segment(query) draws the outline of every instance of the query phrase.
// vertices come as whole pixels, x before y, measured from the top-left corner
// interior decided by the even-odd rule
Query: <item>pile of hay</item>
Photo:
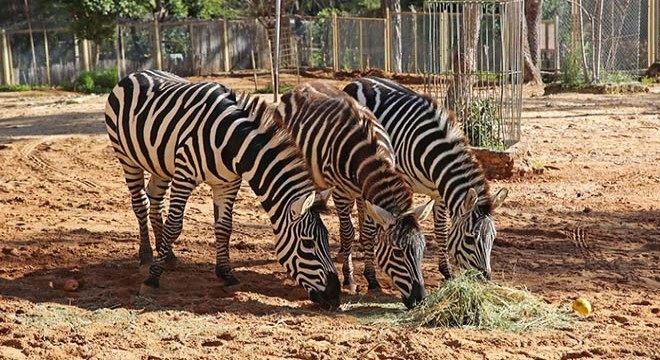
[[[438,289],[430,293],[421,305],[408,312],[398,315],[403,317],[401,323],[416,326],[477,328],[485,328],[490,329],[497,328],[513,331],[522,331],[535,327],[561,328],[567,325],[569,317],[567,313],[550,306],[530,293],[526,289],[512,288],[481,280],[478,272],[467,271]]]

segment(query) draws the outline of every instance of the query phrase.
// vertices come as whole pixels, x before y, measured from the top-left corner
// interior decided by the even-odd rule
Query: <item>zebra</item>
[[[156,241],[157,256],[149,268],[149,275],[142,285],[143,290],[159,287],[159,280],[165,265],[176,261],[171,246],[180,234],[186,202],[194,188],[203,182],[211,186],[213,196],[217,254],[216,275],[228,286],[238,283],[229,264],[228,244],[232,226],[232,208],[242,179],[246,180],[269,215],[276,238],[276,252],[278,261],[307,293],[311,300],[329,308],[337,308],[341,291],[336,269],[329,254],[328,233],[318,213],[312,207],[317,197],[315,185],[299,151],[286,132],[281,130],[272,120],[272,110],[263,102],[236,97],[235,93],[222,85],[211,82],[191,82],[166,72],[148,70],[129,74],[115,86],[106,103],[105,120],[108,134],[117,157],[123,168],[140,231],[139,259],[141,264],[151,263],[153,255],[148,233],[147,216],[151,223]],[[164,224],[162,217],[164,197],[169,188],[171,204]],[[145,172],[152,174],[145,191]]]
[[[355,231],[350,219],[350,212],[357,199],[362,243],[367,254],[364,272],[370,290],[380,289],[380,285],[376,279],[374,264],[374,244],[377,264],[391,277],[406,306],[411,309],[425,297],[424,281],[420,267],[426,242],[417,221],[431,214],[432,204],[423,205],[417,208],[412,207],[412,191],[401,175],[396,171],[393,151],[386,133],[370,112],[340,90],[319,82],[314,82],[302,85],[283,95],[274,117],[282,127],[288,129],[301,150],[312,172],[312,176],[319,187],[332,189],[332,196],[339,216],[341,247],[339,259],[343,264],[344,284],[355,290],[351,250]]]
[[[434,212],[434,233],[439,249],[439,270],[446,279],[454,278],[447,253],[463,268],[473,268],[479,270],[489,280],[491,276],[490,256],[496,233],[493,211],[502,204],[509,191],[505,188],[500,189],[491,197],[482,169],[471,153],[468,143],[454,114],[439,106],[436,100],[417,93],[395,82],[375,77],[364,77],[353,81],[344,88],[345,92],[370,109],[387,131],[396,152],[398,168],[407,178],[415,193],[426,194],[435,199]]]

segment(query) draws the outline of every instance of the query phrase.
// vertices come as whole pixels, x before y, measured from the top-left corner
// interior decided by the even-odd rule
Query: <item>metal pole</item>
[[[0,30],[0,35],[2,46],[2,76],[3,84],[10,85],[12,84],[12,80],[11,75],[12,65],[10,61],[9,46],[6,33],[4,29]]]
[[[159,28],[158,19],[154,19],[153,27],[154,35],[154,56],[155,66],[157,70],[162,70],[162,59],[161,48]]]
[[[227,19],[223,19],[223,30],[224,52],[224,67],[225,73],[229,73],[230,69],[230,68],[229,45]]]
[[[274,67],[273,88],[274,102],[278,102],[279,78],[279,50],[280,44],[281,10],[281,0],[276,0],[276,29],[275,38],[274,61]]]

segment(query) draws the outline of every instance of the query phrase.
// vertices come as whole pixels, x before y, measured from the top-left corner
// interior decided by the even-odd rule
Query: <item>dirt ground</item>
[[[576,359],[581,358],[660,359],[660,86],[645,95],[578,95],[526,96],[520,148],[528,149],[538,165],[546,166],[544,173],[491,183],[493,187],[509,187],[509,198],[497,213],[498,234],[492,260],[495,281],[523,285],[552,305],[564,309],[579,295],[591,300],[595,313],[562,329],[538,329],[519,334],[500,331],[410,328],[366,321],[357,310],[326,312],[315,307],[275,261],[271,226],[250,189],[244,185],[235,208],[231,256],[242,285],[228,293],[215,278],[210,188],[203,186],[192,195],[185,218],[184,231],[175,247],[180,259],[178,270],[164,274],[161,289],[155,297],[136,296],[142,279],[137,266],[137,226],[119,165],[111,151],[102,120],[104,97],[51,91],[0,94],[0,359],[193,359],[197,358],[402,359]],[[429,290],[439,285],[430,219],[423,224],[429,244],[423,267]],[[379,301],[385,303],[398,300],[386,277],[379,275],[385,294],[344,296],[342,302]],[[338,250],[338,221],[330,214],[323,218],[332,235],[333,254]],[[254,86],[250,77],[239,79],[216,79],[231,87],[248,90]],[[78,278],[82,287],[74,293],[60,289],[65,278]],[[288,76],[283,82],[296,83],[296,76]],[[358,276],[364,290],[367,284]]]

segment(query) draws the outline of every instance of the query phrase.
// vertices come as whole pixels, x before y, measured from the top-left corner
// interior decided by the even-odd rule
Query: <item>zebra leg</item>
[[[344,194],[338,193],[333,194],[333,198],[338,214],[340,225],[340,241],[341,245],[337,260],[338,262],[342,262],[342,271],[344,279],[343,285],[348,288],[350,292],[355,292],[357,289],[357,285],[354,278],[354,268],[352,258],[352,245],[355,235],[355,230],[350,218],[351,211],[354,204],[354,200]]]
[[[434,207],[434,232],[436,243],[438,247],[439,265],[439,270],[444,277],[448,280],[453,278],[451,267],[449,261],[447,250],[448,225],[447,220],[447,210],[443,200],[436,197]]]
[[[169,212],[163,228],[162,237],[162,243],[156,259],[149,269],[149,277],[142,283],[149,287],[155,288],[159,287],[159,280],[164,268],[165,260],[172,255],[172,245],[180,235],[183,224],[183,217],[186,204],[191,193],[197,184],[192,180],[177,172],[172,183],[171,191]]]
[[[216,247],[216,266],[215,271],[218,278],[222,279],[226,287],[238,284],[239,280],[234,276],[232,268],[229,261],[229,241],[232,228],[232,215],[233,205],[241,184],[241,177],[235,181],[211,187],[213,191],[214,212]]]
[[[150,205],[149,218],[154,233],[157,252],[162,247],[163,225],[164,198],[171,184],[171,180],[152,175],[148,183],[147,190],[147,196],[149,197]],[[168,270],[173,270],[176,265],[176,257],[172,251],[165,261],[165,265]]]
[[[376,235],[376,226],[372,219],[364,214],[364,200],[360,198],[357,202],[360,226],[360,241],[364,255],[364,269],[363,274],[368,283],[368,291],[377,291],[381,288],[376,276],[376,271],[374,261],[375,256],[374,247],[374,243]]]
[[[145,191],[144,171],[139,167],[122,162],[122,164],[127,185],[131,194],[132,207],[137,219],[139,226],[139,240],[140,242],[138,255],[140,265],[150,264],[153,259],[153,252],[149,238],[148,220],[149,206],[149,200]]]

